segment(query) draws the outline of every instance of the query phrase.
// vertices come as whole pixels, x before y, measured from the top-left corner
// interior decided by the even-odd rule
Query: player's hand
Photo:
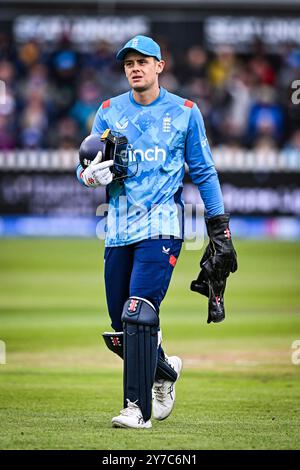
[[[203,267],[203,264],[209,259],[213,257],[214,253],[213,247],[211,241],[208,245],[200,262],[200,271],[197,279],[192,281],[191,286],[190,285],[191,290],[199,293],[207,297],[208,297],[208,312],[207,323],[215,322],[213,323],[222,322],[225,318],[224,295],[226,284],[226,279],[220,282],[209,278],[207,272]]]
[[[232,241],[229,226],[229,214],[222,214],[206,220],[207,231],[210,240],[211,256],[208,256],[201,264],[202,269],[205,271],[209,279],[220,281],[225,280],[229,275],[237,270],[237,256]]]
[[[98,186],[105,186],[112,182],[113,174],[110,169],[114,162],[113,160],[108,160],[101,163],[102,156],[102,152],[100,151],[90,165],[86,168],[82,174],[82,178],[85,185],[94,188]]]
[[[223,214],[206,220],[207,230],[210,240],[208,245],[200,262],[201,269],[197,279],[191,282],[191,290],[199,293],[208,297],[208,314],[207,323],[213,322],[215,323],[223,321],[225,317],[224,298],[227,276],[237,270],[237,256],[231,240],[231,234],[229,228],[229,214]]]
[[[192,281],[191,284],[190,288],[191,290],[199,293],[207,297],[209,297],[209,287],[208,278],[206,272],[202,269],[203,263],[209,259],[213,254],[213,251],[210,243],[209,243],[205,250],[205,251],[202,258],[200,262],[200,266],[201,270],[200,271],[197,279]]]

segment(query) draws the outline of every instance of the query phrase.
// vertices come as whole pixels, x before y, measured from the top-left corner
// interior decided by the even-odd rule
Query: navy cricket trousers
[[[122,331],[122,326],[121,317],[125,301],[131,296],[136,296],[144,298],[150,301],[154,306],[158,312],[161,303],[166,294],[171,278],[173,270],[181,250],[182,240],[173,238],[167,239],[158,238],[160,239],[148,239],[125,246],[113,247],[105,247],[105,277],[106,299],[112,327],[116,331]]]

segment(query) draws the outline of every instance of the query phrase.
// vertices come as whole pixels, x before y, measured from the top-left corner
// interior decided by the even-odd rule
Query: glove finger
[[[202,257],[202,258],[200,262],[200,267],[202,267],[205,261],[210,258],[213,254],[212,247],[211,249],[211,244],[209,243],[206,248]]]
[[[193,280],[191,283],[190,289],[193,291],[197,292],[207,297],[209,296],[209,291],[208,284],[205,282],[199,283],[198,280]]]
[[[206,279],[210,279],[214,277],[215,269],[215,262],[214,257],[210,257],[203,263],[202,264],[202,270],[204,271]]]
[[[94,170],[96,171],[111,167],[114,163],[114,161],[112,160],[106,160],[108,161],[101,162],[97,164],[94,166]]]
[[[231,257],[226,256],[226,257],[218,255],[215,255],[212,260],[213,268],[213,273],[210,278],[212,279],[216,279],[220,281],[224,281],[224,278],[228,277],[231,271],[233,261]]]
[[[208,314],[207,323],[212,323],[210,322],[218,323],[224,320],[225,318],[224,299],[223,292],[219,293],[217,293],[211,283],[209,283],[209,295],[208,310]],[[218,288],[220,288],[219,285]]]
[[[234,257],[234,258],[232,262],[231,271],[233,273],[237,271],[238,268],[237,257],[235,252]]]
[[[109,173],[103,177],[101,179],[101,183],[105,185],[107,185],[111,183],[113,179],[113,175],[109,170]]]
[[[111,173],[110,169],[108,168],[103,168],[105,169],[101,169],[97,171],[97,176],[102,179],[108,178]]]
[[[197,279],[192,281],[190,288],[191,290],[199,293],[207,297],[209,296],[209,292],[208,279],[206,275],[205,271],[201,270],[199,274]]]

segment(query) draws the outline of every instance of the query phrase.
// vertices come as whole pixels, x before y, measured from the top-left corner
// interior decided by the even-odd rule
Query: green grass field
[[[300,338],[300,244],[272,242],[236,242],[239,259],[239,271],[229,279],[226,297],[226,321],[220,324],[206,324],[207,303],[205,298],[189,291],[189,283],[197,273],[200,254],[193,251],[183,251],[175,270],[170,289],[161,309],[161,323],[166,351],[169,355],[178,354],[184,359],[184,369],[176,388],[177,398],[174,412],[165,422],[154,422],[152,430],[124,430],[111,428],[110,420],[122,407],[122,377],[121,360],[105,348],[100,334],[111,327],[106,310],[103,281],[103,246],[98,240],[0,240],[0,340],[5,341],[7,350],[7,363],[0,366],[0,449],[285,449],[300,449],[300,366],[292,363],[292,342]]]

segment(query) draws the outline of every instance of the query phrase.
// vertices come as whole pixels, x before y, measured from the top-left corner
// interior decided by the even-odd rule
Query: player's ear
[[[165,66],[165,61],[163,60],[159,60],[161,61],[157,61],[156,66],[156,68],[157,74],[163,73],[162,72]]]

